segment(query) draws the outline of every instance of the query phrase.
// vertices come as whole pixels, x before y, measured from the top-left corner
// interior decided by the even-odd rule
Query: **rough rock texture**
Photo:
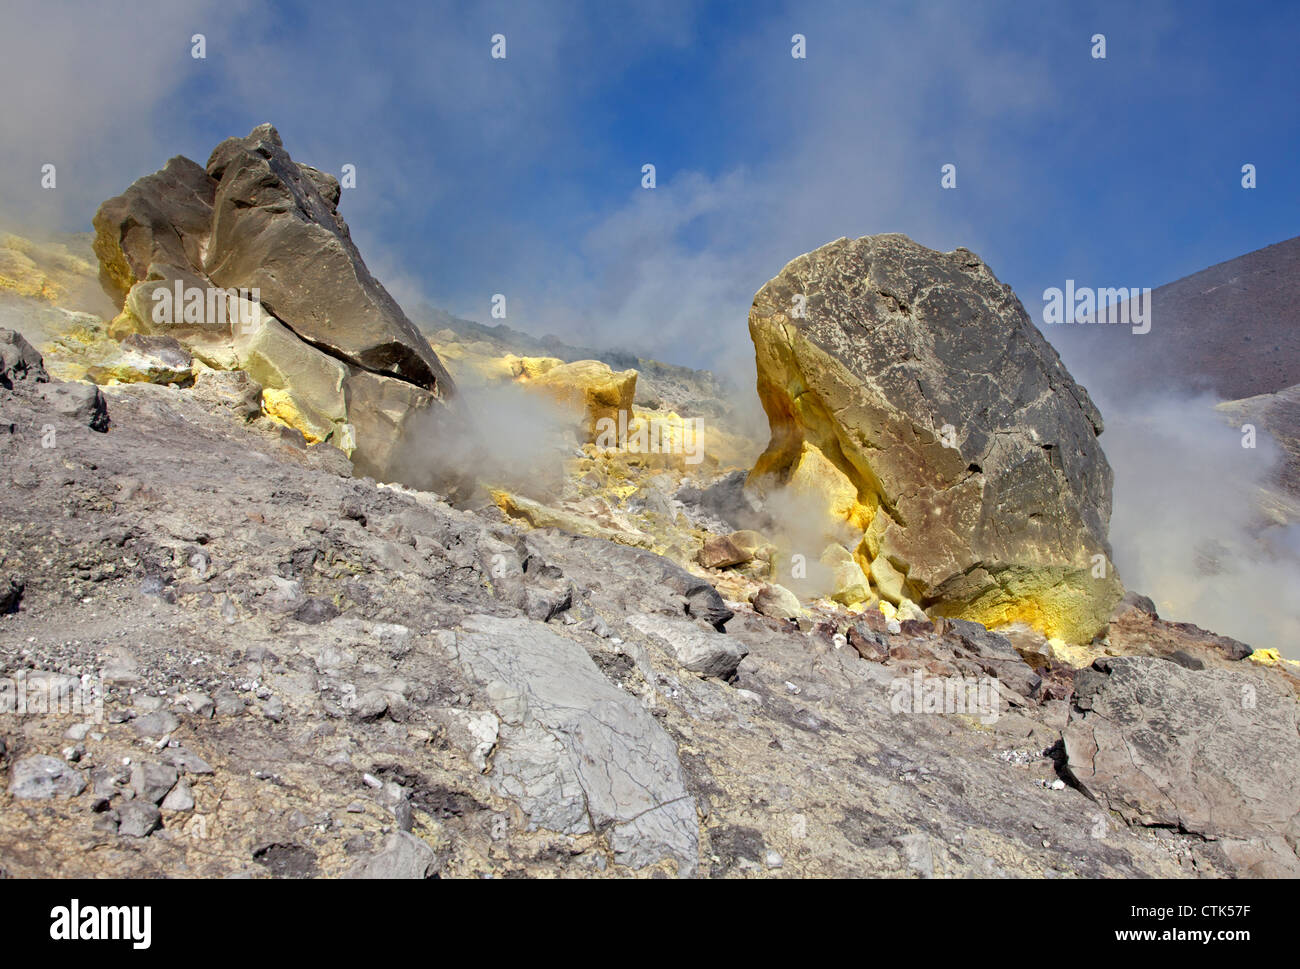
[[[230,138],[215,149],[205,169],[180,156],[101,206],[94,220],[101,284],[122,310],[108,330],[117,338],[175,338],[209,368],[246,371],[262,386],[264,413],[301,433],[310,444],[326,440],[355,459],[361,472],[392,481],[403,476],[401,450],[409,444],[412,423],[454,396],[454,384],[427,341],[365,265],[337,208],[341,191],[332,176],[292,161],[273,126],[261,125],[245,138]],[[137,348],[89,373],[97,381],[140,379],[155,382],[188,382],[189,376],[146,364]],[[184,295],[192,290],[204,296],[197,302]]]
[[[1092,579],[1093,555],[1106,556],[1112,474],[1098,442],[1103,421],[1085,391],[1073,381],[1014,295],[974,254],[962,248],[946,254],[926,249],[899,234],[833,242],[790,263],[756,295],[749,321],[757,356],[759,393],[771,424],[772,442],[751,473],[751,484],[762,493],[781,483],[812,494],[843,526],[863,537],[855,553],[869,575],[873,561],[883,561],[904,576],[903,594],[936,613],[967,617],[993,626],[1021,620],[1055,636],[1085,642],[1101,629],[1123,589],[1107,560],[1105,579]]]
[[[1257,873],[1300,875],[1295,849],[1300,837],[1300,710],[1294,694],[1280,692],[1247,668],[1191,670],[1163,659],[1123,657],[1100,660],[1076,678],[1073,715],[1063,734],[1068,769],[1084,791],[1135,823],[1168,825],[1210,837],[1263,842],[1270,858]]]
[[[216,182],[210,240],[203,269],[218,286],[258,290],[267,309],[302,339],[362,369],[399,378],[431,391],[450,390],[450,379],[430,346],[379,282],[370,275],[337,208],[341,190],[333,177],[292,161],[273,126],[261,124],[247,138],[231,138],[215,148],[207,164],[207,174]]]
[[[580,646],[526,620],[471,615],[455,639],[454,656],[467,672],[487,690],[504,725],[496,757],[501,790],[513,796],[536,822],[570,835],[608,828],[616,860],[639,868],[672,857],[683,875],[693,875],[699,858],[695,803],[688,793],[673,743],[645,708],[611,685]]]
[[[46,447],[57,446],[57,436],[63,425],[70,424],[100,432],[106,432],[111,424],[105,399],[99,389],[91,383],[52,381],[45,370],[41,356],[22,335],[14,331],[0,328],[0,389],[11,391],[16,402],[39,399],[58,419],[41,427],[42,434],[53,431],[53,437],[46,436]],[[4,412],[0,410],[0,422],[4,417]]]
[[[57,757],[38,755],[22,760],[15,764],[12,771],[8,792],[12,797],[33,800],[41,800],[57,797],[76,797],[86,788],[86,781],[82,773],[74,769]]]
[[[786,588],[778,584],[768,584],[759,589],[752,598],[752,604],[756,611],[771,618],[790,620],[796,619],[802,611],[798,598]]]
[[[725,600],[711,581],[644,549],[504,521],[496,506],[457,510],[438,495],[351,477],[350,464],[330,445],[306,446],[231,414],[227,397],[140,382],[103,388],[115,418],[108,435],[60,419],[29,380],[0,397],[0,576],[23,576],[24,594],[0,620],[0,700],[20,672],[59,683],[103,676],[102,709],[0,717],[0,870],[9,875],[111,877],[664,877],[688,872],[694,835],[697,877],[1205,877],[1264,871],[1255,844],[1127,823],[1072,787],[1055,787],[1072,669],[1030,669],[980,630],[810,604],[795,624],[758,615],[740,598]],[[1000,677],[998,718],[894,710],[900,679],[992,675]],[[647,617],[745,654],[727,679],[686,669],[672,637],[641,631]],[[31,801],[8,792],[17,763],[47,757],[86,780],[82,792]],[[1207,646],[1263,683],[1291,690],[1282,673]],[[42,427],[57,424],[57,447],[41,447]],[[1192,653],[1195,631],[1178,629],[1179,648]]]
[[[727,679],[733,676],[739,664],[749,652],[743,645],[731,638],[682,619],[655,615],[636,614],[628,617],[628,623],[640,631],[663,641],[677,658],[682,668],[703,675]]]
[[[135,283],[150,277],[150,266],[158,265],[160,272],[187,270],[201,274],[211,226],[212,208],[216,185],[200,165],[181,155],[171,158],[161,170],[136,181],[124,193],[103,203],[92,220],[97,235],[93,247],[100,264],[100,280],[109,296],[120,306]]]
[[[433,874],[437,867],[438,859],[432,848],[419,838],[406,831],[398,831],[390,835],[382,850],[358,862],[347,874],[348,878],[370,879],[422,880]]]
[[[112,382],[145,382],[186,386],[193,382],[193,360],[189,352],[173,337],[162,335],[145,335],[132,333],[121,341],[121,352],[111,360],[88,368],[87,375],[98,384]]]
[[[43,366],[41,355],[21,334],[9,329],[0,329],[0,388],[13,389],[14,381],[46,382],[48,378]]]

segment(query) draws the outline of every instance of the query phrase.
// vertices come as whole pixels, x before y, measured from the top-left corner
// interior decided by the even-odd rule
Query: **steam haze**
[[[1091,286],[1153,286],[1296,234],[1300,199],[1281,173],[1242,193],[1237,181],[1243,160],[1270,174],[1293,170],[1300,137],[1293,101],[1300,74],[1292,47],[1300,11],[1281,7],[1260,18],[1198,17],[1184,3],[1100,4],[1085,11],[1035,5],[766,3],[736,9],[671,1],[646,7],[583,2],[548,10],[514,3],[277,6],[225,1],[131,5],[8,3],[0,39],[0,76],[9,95],[0,118],[0,226],[32,234],[88,231],[96,206],[178,153],[202,163],[218,141],[272,121],[294,158],[338,175],[344,163],[356,165],[357,187],[344,192],[341,210],[371,268],[408,309],[423,301],[484,322],[494,293],[507,296],[510,327],[716,370],[738,388],[740,409],[754,413],[754,358],[744,322],[753,294],[793,257],[840,237],[899,231],[934,249],[974,249],[1037,315],[1043,290],[1072,278]],[[1281,610],[1295,583],[1295,533],[1260,535],[1248,497],[1268,472],[1200,402],[1158,401],[1140,407],[1112,398],[1099,400],[1109,428],[1101,441],[1117,473],[1112,543],[1125,582],[1167,604],[1161,611],[1252,643],[1294,649],[1296,617]],[[479,401],[488,429],[528,466],[533,436],[505,401]],[[1081,332],[1063,355],[1080,380],[1105,372],[1107,349]],[[1195,567],[1200,548],[1226,548],[1213,578]],[[1089,37],[1107,31],[1108,60],[1089,60]],[[488,58],[493,33],[507,35],[508,59]],[[941,165],[957,165],[957,189],[939,188]],[[793,33],[807,36],[808,59],[789,57]],[[57,166],[57,189],[39,189],[43,164]],[[190,57],[193,34],[206,35],[207,59]],[[657,188],[641,189],[642,165],[656,165]],[[431,446],[461,454],[467,442],[435,438]],[[368,21],[402,25],[399,30],[369,31]]]

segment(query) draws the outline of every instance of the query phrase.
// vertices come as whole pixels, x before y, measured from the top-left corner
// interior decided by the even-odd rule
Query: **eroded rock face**
[[[451,389],[451,380],[428,343],[366,267],[337,208],[340,187],[333,177],[293,162],[272,125],[260,125],[246,139],[230,138],[214,150],[207,164],[207,174],[216,181],[210,243],[203,268],[219,287],[259,290],[268,311],[306,341],[362,369],[399,378],[434,392]]]
[[[1119,657],[1102,659],[1075,678],[1075,712],[1063,735],[1069,770],[1086,793],[1135,823],[1173,826],[1209,837],[1275,840],[1277,861],[1290,875],[1300,874],[1300,865],[1286,846],[1300,838],[1300,779],[1294,767],[1300,760],[1297,701],[1246,669],[1192,669],[1158,658]]]
[[[901,574],[902,587],[888,592],[920,603],[933,613],[974,619],[992,627],[1021,620],[1064,640],[1086,641],[1102,629],[1123,589],[1109,561],[1108,530],[1113,475],[1097,440],[1103,421],[1084,389],[1075,383],[1009,289],[968,249],[941,254],[895,234],[836,241],[794,260],[756,295],[748,322],[757,357],[758,389],[772,428],[771,442],[751,473],[748,487],[765,495],[786,484],[791,493],[828,508],[839,528],[860,539],[854,553],[868,576]],[[1094,578],[1097,556],[1104,556],[1105,578]]]
[[[455,637],[455,657],[471,676],[486,686],[506,727],[499,742],[496,764],[502,790],[518,800],[539,825],[573,834],[611,826],[611,844],[619,861],[639,868],[666,858],[676,859],[681,875],[693,875],[699,858],[695,803],[688,792],[673,742],[644,707],[608,683],[581,646],[524,620],[475,615],[465,621],[465,632]]]
[[[171,158],[161,170],[136,181],[123,194],[103,202],[93,219],[96,236],[93,247],[100,264],[100,281],[107,294],[120,306],[134,284],[149,277],[151,265],[158,265],[160,272],[202,272],[204,251],[209,236],[216,184],[199,165],[181,155]]]
[[[454,394],[454,384],[430,345],[365,265],[337,208],[341,192],[334,177],[291,160],[273,126],[261,125],[245,138],[230,138],[215,149],[205,169],[183,157],[173,158],[162,170],[137,181],[125,193],[102,204],[94,220],[101,285],[122,310],[109,329],[117,339],[173,337],[206,366],[221,370],[245,370],[262,386],[262,412],[301,432],[308,443],[328,442],[350,455],[362,473],[386,480],[402,480],[411,463],[402,459],[411,431],[409,418],[445,404]]]

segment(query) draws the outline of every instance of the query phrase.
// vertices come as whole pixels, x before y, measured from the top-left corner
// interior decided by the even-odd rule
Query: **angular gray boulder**
[[[292,160],[272,125],[260,125],[246,138],[229,138],[214,150],[205,169],[180,156],[102,205],[94,218],[101,285],[123,309],[109,330],[118,340],[140,334],[175,338],[204,365],[221,370],[245,370],[261,387],[263,413],[302,432],[308,442],[328,441],[347,453],[361,474],[418,485],[428,482],[409,478],[413,468],[427,477],[427,464],[408,460],[414,426],[455,396],[454,383],[425,338],[367,268],[338,209],[341,189],[332,176]]]
[[[689,620],[656,615],[636,614],[627,618],[629,625],[665,645],[678,664],[685,670],[726,680],[734,676],[739,665],[748,653],[748,649],[738,640],[711,629],[705,629]]]
[[[360,369],[397,378],[434,392],[451,389],[451,380],[432,348],[380,283],[368,271],[337,208],[341,190],[332,176],[293,162],[272,125],[257,126],[247,138],[229,138],[212,152],[206,172],[216,183],[210,241],[203,268],[216,285],[228,288],[260,290],[262,306],[303,340]]]
[[[884,599],[915,601],[935,614],[956,616],[995,626],[1021,620],[1069,641],[1087,641],[1102,629],[1123,588],[1108,561],[1112,473],[1098,442],[1103,420],[1084,389],[1073,380],[1009,288],[969,249],[938,253],[896,233],[832,242],[791,262],[755,296],[749,322],[757,358],[758,390],[771,426],[771,442],[751,473],[749,487],[764,496],[783,486],[799,501],[815,503],[835,526],[820,537],[798,536],[803,545],[790,550],[814,558],[822,551],[821,540],[847,541]],[[1104,557],[1105,577],[1093,578],[1097,556]]]
[[[12,390],[16,381],[30,381],[34,383],[43,383],[48,381],[48,375],[44,369],[42,356],[21,334],[13,330],[0,328],[0,387]]]
[[[528,620],[477,615],[466,618],[452,648],[455,661],[483,688],[503,724],[489,780],[503,794],[517,801],[536,826],[571,834],[607,829],[618,862],[642,868],[668,858],[676,862],[679,875],[693,875],[698,863],[698,825],[695,802],[688,791],[674,742],[640,702],[611,685],[580,645]]]

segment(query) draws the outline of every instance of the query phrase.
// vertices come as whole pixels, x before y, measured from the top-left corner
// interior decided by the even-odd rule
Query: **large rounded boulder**
[[[1095,406],[1033,324],[1012,291],[971,251],[934,252],[897,233],[832,242],[791,262],[756,295],[748,321],[757,359],[759,393],[771,427],[771,442],[749,476],[749,487],[772,506],[808,513],[810,501],[836,523],[835,533],[809,537],[806,528],[791,527],[809,547],[790,549],[816,559],[822,539],[847,543],[883,599],[915,602],[932,614],[969,618],[993,627],[1020,621],[1068,641],[1087,641],[1103,630],[1122,588],[1110,560],[1107,537],[1113,475],[1098,441],[1103,422]],[[776,501],[777,493],[800,496],[798,503]]]

